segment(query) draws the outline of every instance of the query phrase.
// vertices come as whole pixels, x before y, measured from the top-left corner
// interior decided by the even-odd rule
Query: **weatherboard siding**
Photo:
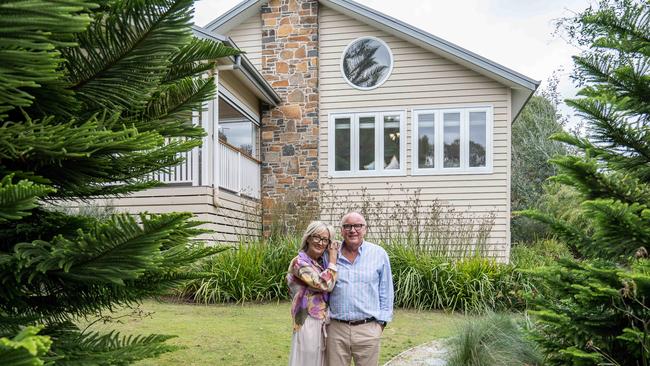
[[[262,35],[262,29],[261,18],[259,16],[252,16],[229,32],[228,35],[240,49],[246,52],[246,56],[257,69],[261,70]]]
[[[126,212],[134,215],[145,212],[158,214],[176,212],[188,212],[193,214],[196,220],[205,222],[201,227],[215,232],[204,234],[197,239],[205,240],[210,243],[238,242],[241,238],[258,238],[261,234],[261,226],[260,205],[259,201],[236,195],[226,191],[220,190],[215,201],[212,187],[197,187],[181,185],[170,185],[164,187],[156,188],[134,193],[126,197],[93,200],[89,203],[76,202],[70,203],[69,207],[93,206],[104,207],[120,212]]]
[[[389,209],[405,204],[408,196],[419,190],[419,198],[425,206],[437,199],[444,209],[463,213],[469,221],[492,215],[495,221],[489,239],[491,254],[504,261],[508,259],[510,239],[509,229],[510,201],[510,90],[504,86],[463,66],[447,60],[437,55],[326,7],[320,7],[319,48],[320,131],[319,154],[319,167],[320,181],[325,199],[342,201],[346,207],[360,206],[362,201],[369,199],[380,202]],[[489,106],[493,109],[493,173],[483,174],[445,174],[412,176],[412,165],[414,158],[412,148],[412,109]],[[328,154],[331,147],[328,138],[329,114],[379,110],[404,111],[407,117],[406,160],[407,165],[406,176],[381,177],[337,178],[328,177]],[[340,69],[341,56],[344,49],[351,41],[363,36],[374,36],[386,42],[393,52],[394,64],[389,80],[376,89],[364,91],[353,88],[343,79]]]

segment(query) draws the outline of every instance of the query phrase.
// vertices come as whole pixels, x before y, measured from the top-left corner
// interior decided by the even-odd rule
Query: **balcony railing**
[[[183,183],[192,183],[195,176],[200,175],[199,166],[192,165],[194,155],[198,154],[198,148],[178,155],[185,157],[185,161],[181,164],[171,169],[167,172],[158,172],[153,174],[153,178],[161,182],[170,184]]]
[[[258,199],[261,197],[260,176],[261,171],[260,166],[261,162],[224,141],[219,141],[216,151],[218,175],[214,176],[210,171],[212,159],[208,159],[208,152],[213,150],[209,147],[196,148],[189,152],[183,153],[186,161],[166,172],[155,173],[153,178],[164,183],[173,184],[186,184],[190,183],[195,186],[207,186],[212,185],[212,181],[218,181],[215,185],[238,194]],[[204,169],[208,169],[208,174],[201,174]]]
[[[226,189],[240,194],[259,199],[260,197],[260,162],[231,145],[220,140],[219,145],[219,159],[218,164],[220,181],[219,186]]]

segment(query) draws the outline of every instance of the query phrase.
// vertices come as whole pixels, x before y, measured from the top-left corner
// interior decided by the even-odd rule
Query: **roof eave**
[[[240,67],[236,68],[235,71],[240,74],[257,93],[256,93],[264,102],[273,106],[277,106],[281,102],[281,98],[273,88],[259,72],[244,54],[228,57],[229,62],[236,64],[237,62],[236,57],[240,57]],[[194,35],[199,38],[210,39],[214,41],[221,42],[228,46],[239,49],[231,39],[219,34],[207,30],[207,29],[194,25],[192,28]]]

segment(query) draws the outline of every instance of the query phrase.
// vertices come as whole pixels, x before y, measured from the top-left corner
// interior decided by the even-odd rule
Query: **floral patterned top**
[[[307,315],[317,319],[328,319],[328,305],[329,293],[333,290],[336,280],[336,264],[316,261],[307,255],[304,251],[300,251],[298,255],[291,262],[288,270],[287,281],[292,299],[291,313],[293,318],[293,328],[295,332],[304,324]]]

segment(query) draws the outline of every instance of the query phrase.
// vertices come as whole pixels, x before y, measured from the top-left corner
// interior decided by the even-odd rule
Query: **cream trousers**
[[[289,366],[325,366],[325,346],[324,321],[307,316],[305,322],[299,330],[293,333],[291,347],[291,351],[289,361]]]

